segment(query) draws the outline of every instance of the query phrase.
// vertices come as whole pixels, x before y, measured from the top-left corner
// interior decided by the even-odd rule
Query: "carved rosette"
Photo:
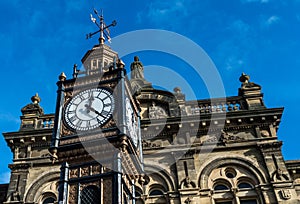
[[[89,166],[85,166],[87,167],[81,167],[80,170],[80,176],[83,177],[91,175],[90,174]]]
[[[70,179],[75,178],[79,177],[78,176],[78,172],[79,172],[77,168],[75,169],[70,169],[69,173],[70,175],[69,174]]]

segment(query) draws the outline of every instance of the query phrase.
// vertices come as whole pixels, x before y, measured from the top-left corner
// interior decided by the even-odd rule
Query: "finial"
[[[77,78],[78,75],[80,70],[77,69],[77,64],[74,64],[73,69],[73,78]]]
[[[32,100],[33,104],[38,104],[41,100],[39,96],[38,97],[38,93],[35,94],[35,95],[31,97],[31,102]]]
[[[66,80],[66,76],[64,72],[62,72],[59,76],[59,80],[61,81],[65,81]]]
[[[100,33],[99,42],[99,44],[104,44],[105,40],[105,36],[110,43],[111,41],[109,27],[114,26],[116,26],[117,22],[115,20],[109,25],[107,27],[104,21],[103,12],[101,9],[101,14],[99,15],[97,10],[95,9],[94,8],[94,13],[96,14],[100,21],[100,23],[98,23],[96,17],[95,19],[91,13],[90,16],[91,20],[99,29],[99,30],[95,32],[87,34],[86,37],[86,39],[88,39],[92,37],[94,35],[98,33]]]
[[[243,72],[240,77],[240,79],[239,77],[240,82],[245,83],[249,83],[250,78],[251,77]]]
[[[180,87],[176,87],[172,90],[176,93],[181,93],[181,88]]]

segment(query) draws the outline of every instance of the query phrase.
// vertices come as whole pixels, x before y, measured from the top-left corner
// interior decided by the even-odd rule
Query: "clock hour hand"
[[[103,115],[92,107],[87,104],[84,106],[87,108],[88,112],[91,111],[101,116],[101,117],[105,117]]]

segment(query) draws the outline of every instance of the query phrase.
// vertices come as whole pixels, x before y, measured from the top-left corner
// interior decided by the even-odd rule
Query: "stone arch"
[[[46,184],[49,183],[49,185],[54,185],[50,183],[57,182],[58,182],[60,177],[60,171],[54,170],[55,171],[46,172],[37,177],[31,184],[28,189],[26,193],[25,191],[25,202],[37,202],[45,192],[44,191],[43,193],[41,188]],[[49,190],[48,191],[49,193],[53,193],[55,196],[57,193],[57,192]]]
[[[158,180],[162,181],[160,183],[166,191],[173,191],[175,190],[175,186],[171,175],[163,169],[157,166],[151,165],[145,165],[145,169],[146,175],[154,180]],[[151,185],[152,184],[148,185],[151,186]]]
[[[239,166],[250,171],[258,181],[260,183],[265,183],[267,180],[263,170],[253,164],[253,161],[241,157],[236,155],[230,155],[232,156],[216,157],[215,157],[209,160],[201,167],[200,172],[198,176],[198,186],[202,189],[208,189],[208,178],[211,173],[214,169],[218,168],[224,165],[234,165]]]

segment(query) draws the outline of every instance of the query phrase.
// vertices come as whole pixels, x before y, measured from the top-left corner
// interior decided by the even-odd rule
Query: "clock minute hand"
[[[91,107],[94,100],[93,94],[91,94],[90,98],[88,100],[88,106],[86,103],[85,107]],[[92,110],[90,110],[88,108],[87,113],[88,113]]]

